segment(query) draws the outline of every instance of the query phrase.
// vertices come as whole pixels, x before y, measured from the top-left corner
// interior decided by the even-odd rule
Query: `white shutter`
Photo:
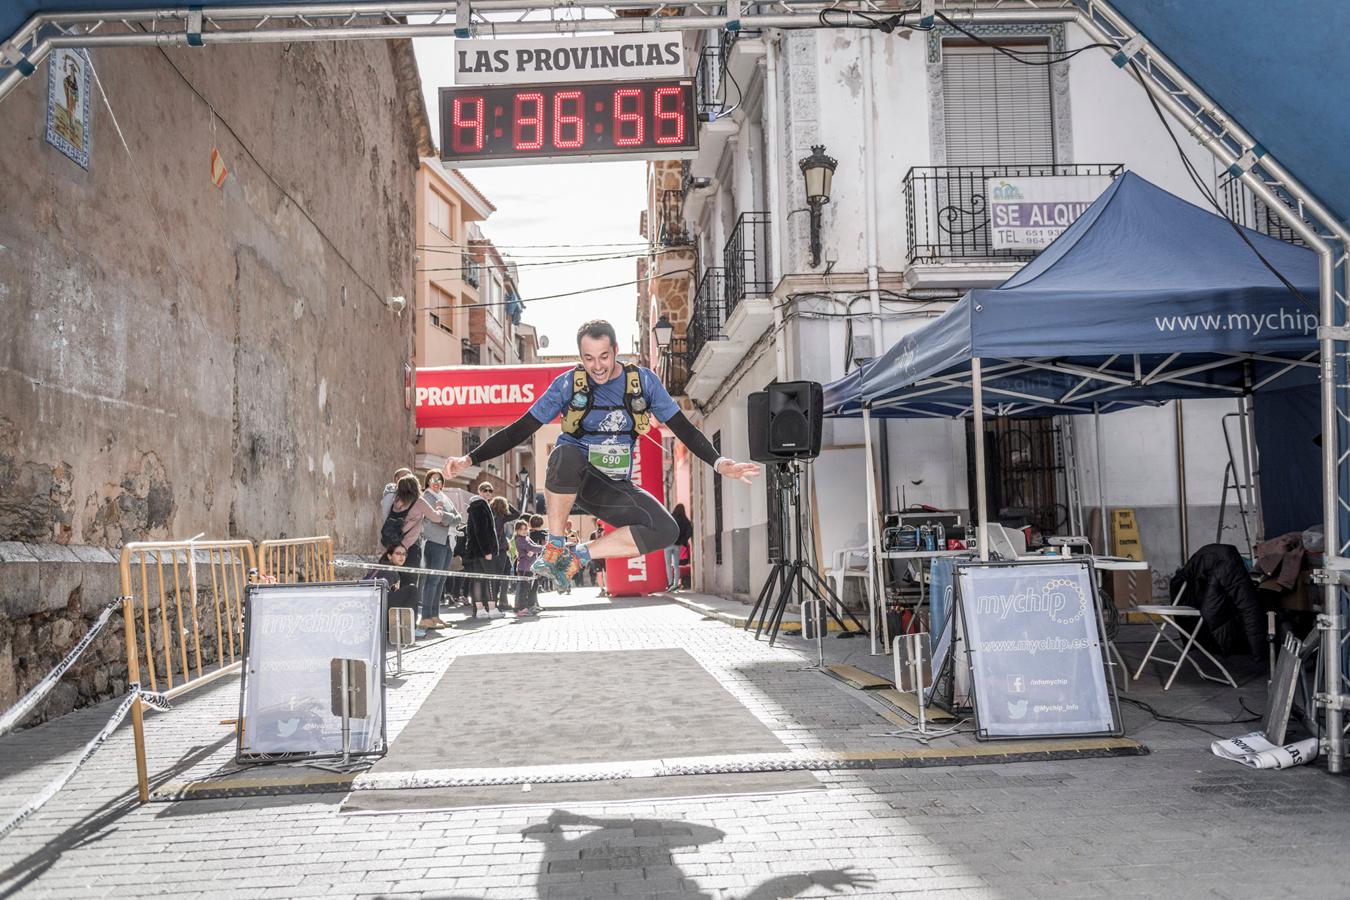
[[[1048,165],[1054,163],[1053,130],[1049,67],[1022,64],[990,48],[943,45],[943,73],[942,71],[947,165]],[[1028,49],[1048,49],[1042,46]]]

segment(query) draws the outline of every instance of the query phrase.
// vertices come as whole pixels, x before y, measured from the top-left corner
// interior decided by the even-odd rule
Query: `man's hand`
[[[753,483],[751,479],[762,474],[762,466],[752,462],[739,462],[729,459],[725,459],[714,469],[721,475],[727,478],[741,481],[748,484]]]
[[[490,561],[494,558],[492,554],[485,554],[484,557],[485,560]]]
[[[472,465],[472,461],[468,455],[456,457],[451,457],[447,459],[443,467],[442,473],[445,480],[447,481],[456,477],[467,468]]]

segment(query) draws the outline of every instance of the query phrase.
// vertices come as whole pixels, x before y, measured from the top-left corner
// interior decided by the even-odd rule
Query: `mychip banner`
[[[364,661],[365,683],[351,686],[363,698],[365,717],[350,719],[349,749],[352,756],[382,752],[386,749],[383,670],[385,586],[383,581],[327,584],[251,585],[246,598],[244,676],[241,688],[241,723],[237,757],[244,762],[268,754],[308,754],[333,757],[342,754],[342,720],[334,689],[334,660]]]
[[[1106,679],[1093,570],[1087,561],[1068,561],[1061,563],[957,564],[959,609],[970,660],[979,737],[1073,736],[1120,733]]]

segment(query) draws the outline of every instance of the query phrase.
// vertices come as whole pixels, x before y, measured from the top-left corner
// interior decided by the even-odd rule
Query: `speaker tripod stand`
[[[808,595],[817,601],[811,605],[814,613],[818,655],[823,666],[823,634],[826,627],[826,614],[846,631],[843,615],[853,622],[860,633],[866,631],[861,622],[847,609],[822,575],[806,560],[804,550],[804,524],[800,498],[801,464],[798,460],[769,464],[767,469],[768,477],[773,480],[778,501],[777,509],[770,511],[777,516],[778,533],[786,539],[788,525],[792,528],[794,551],[792,559],[787,559],[787,547],[783,547],[762,587],[744,627],[747,631],[759,618],[754,632],[757,640],[767,628],[771,647],[776,640],[788,602],[795,592],[799,605]]]

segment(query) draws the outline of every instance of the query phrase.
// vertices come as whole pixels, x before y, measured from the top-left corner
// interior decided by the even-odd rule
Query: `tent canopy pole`
[[[883,610],[880,618],[884,621],[884,602],[878,603],[878,596],[884,599],[884,583],[881,578],[880,558],[881,546],[877,536],[876,494],[873,467],[870,406],[863,405],[864,446],[865,458],[864,472],[866,483],[867,508],[866,512],[868,549],[867,558],[867,580],[870,653],[877,656],[878,606]]]
[[[983,399],[981,361],[978,357],[971,360],[971,370],[974,419],[973,423],[976,484],[976,511],[978,524],[977,537],[979,557],[981,561],[987,561],[989,557],[987,518],[987,494]]]

